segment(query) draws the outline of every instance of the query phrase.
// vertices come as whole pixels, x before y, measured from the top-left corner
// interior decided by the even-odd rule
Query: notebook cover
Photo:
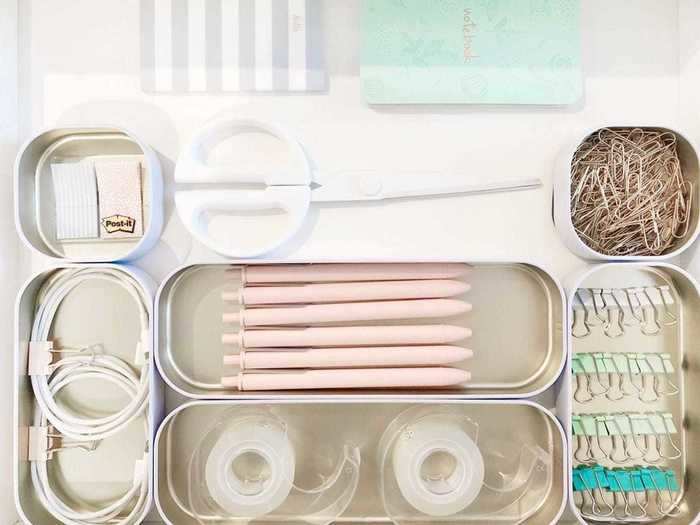
[[[582,95],[582,80],[580,54],[580,0],[442,0],[435,2],[420,0],[364,0],[361,77],[364,96],[369,104],[440,103],[564,105],[576,102]]]

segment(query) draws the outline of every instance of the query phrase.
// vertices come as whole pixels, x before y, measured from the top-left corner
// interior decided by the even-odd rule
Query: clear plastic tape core
[[[333,470],[327,475],[319,474],[320,484],[310,488],[303,488],[295,484],[295,451],[285,421],[269,411],[232,409],[224,412],[203,434],[189,458],[187,495],[189,512],[200,524],[216,522],[247,523],[262,516],[271,521],[294,519],[314,525],[325,525],[332,522],[345,511],[352,500],[358,486],[360,469],[360,450],[347,442],[343,445],[342,453]]]
[[[523,515],[522,499],[527,496],[529,501],[541,501],[546,497],[552,482],[552,447],[550,441],[549,452],[536,445],[515,443],[507,450],[491,449],[487,435],[479,442],[480,427],[477,422],[446,407],[436,412],[435,408],[415,407],[404,411],[388,426],[381,439],[378,447],[379,485],[382,502],[388,517],[398,524],[417,521],[492,520],[520,520]]]

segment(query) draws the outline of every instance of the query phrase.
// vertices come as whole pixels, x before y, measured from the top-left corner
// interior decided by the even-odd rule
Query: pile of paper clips
[[[572,430],[575,441],[574,448],[574,458],[582,463],[608,460],[620,465],[641,460],[649,464],[655,464],[665,460],[679,459],[683,453],[675,442],[673,436],[678,434],[678,430],[673,421],[673,415],[669,412],[635,413],[579,414],[572,416]]]
[[[573,488],[577,505],[585,515],[593,516],[599,519],[604,518],[608,521],[615,519],[626,521],[631,519],[638,521],[678,516],[680,512],[678,505],[678,497],[681,491],[674,470],[649,467],[615,468],[609,469],[599,465],[592,466],[579,466],[573,470]]]
[[[659,255],[672,251],[690,230],[693,186],[684,176],[677,148],[678,139],[674,133],[663,130],[631,128],[600,129],[588,136],[575,152],[571,167],[571,218],[577,234],[589,246],[600,253],[617,256],[636,255]]]
[[[610,288],[581,288],[576,291],[572,322],[572,337],[583,338],[592,334],[595,327],[600,327],[605,335],[612,338],[620,337],[626,333],[626,328],[637,326],[643,334],[652,336],[660,333],[663,327],[675,325],[679,320],[673,310],[674,298],[668,285],[650,287]]]
[[[668,284],[652,286],[613,288],[581,288],[576,291],[571,328],[572,335],[576,340],[571,366],[575,406],[572,421],[573,481],[575,501],[583,516],[592,520],[640,522],[678,514],[679,484],[675,468],[683,461],[683,428],[674,417],[676,410],[668,399],[681,393],[677,377],[679,365],[671,353],[664,352],[663,339],[653,341],[642,336],[657,336],[682,321],[676,292]]]

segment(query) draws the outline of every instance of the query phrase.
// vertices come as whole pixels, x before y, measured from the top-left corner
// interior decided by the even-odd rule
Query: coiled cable
[[[33,374],[31,380],[35,401],[34,424],[39,427],[50,425],[60,434],[62,440],[73,440],[79,443],[95,443],[114,435],[145,413],[149,395],[149,368],[147,359],[138,373],[125,361],[115,356],[96,353],[93,347],[76,350],[53,350],[59,353],[71,353],[51,364],[49,375]],[[149,317],[146,298],[138,283],[122,271],[113,268],[94,267],[88,268],[57,270],[39,290],[31,336],[32,344],[48,342],[53,322],[61,303],[77,286],[87,281],[101,280],[119,285],[129,293],[138,307],[141,333],[136,354],[147,351],[145,337],[148,333]],[[145,460],[140,468],[136,468],[132,486],[126,493],[101,509],[88,511],[76,511],[64,502],[51,487],[46,461],[32,461],[31,477],[40,500],[51,514],[62,522],[70,525],[117,524],[131,524],[144,511],[147,504],[148,479]],[[108,415],[91,416],[79,415],[60,406],[55,397],[62,389],[73,383],[86,380],[97,380],[115,385],[129,397],[128,403],[122,408]],[[144,428],[147,436],[148,425],[145,419]]]

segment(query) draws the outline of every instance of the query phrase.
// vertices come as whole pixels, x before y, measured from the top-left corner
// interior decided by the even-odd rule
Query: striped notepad
[[[322,91],[327,89],[327,77],[324,64],[320,6],[320,0],[141,0],[141,84],[143,90],[149,92]]]

